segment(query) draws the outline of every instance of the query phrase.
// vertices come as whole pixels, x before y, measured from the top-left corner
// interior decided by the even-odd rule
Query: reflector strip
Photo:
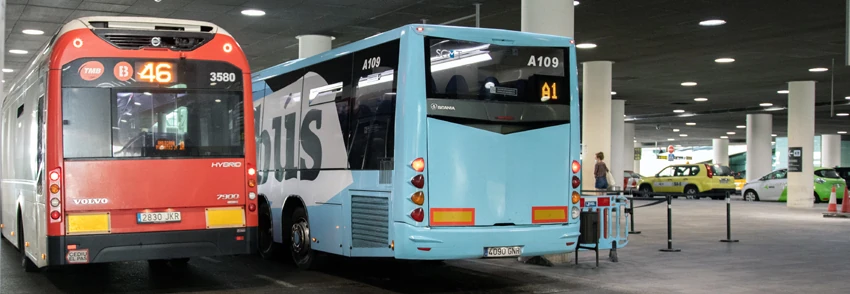
[[[470,226],[475,224],[475,208],[432,208],[430,211],[430,225],[435,226]]]
[[[538,207],[532,207],[532,223],[550,223],[567,222],[568,212],[568,206],[540,206]]]
[[[207,228],[243,227],[245,226],[245,215],[243,207],[224,207],[220,208],[206,208],[206,220]]]
[[[90,213],[68,214],[66,219],[67,227],[67,234],[85,234],[110,233],[110,215],[106,212],[101,213]]]

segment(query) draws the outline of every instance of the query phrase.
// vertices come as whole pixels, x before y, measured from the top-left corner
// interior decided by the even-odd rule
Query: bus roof
[[[151,31],[162,30],[172,31],[178,29],[188,32],[203,32],[224,34],[229,36],[230,34],[220,27],[212,23],[208,22],[191,20],[149,17],[117,16],[94,16],[90,17],[81,17],[68,22],[57,32],[57,37],[69,31],[82,28],[94,29],[103,28],[137,30],[147,30]]]
[[[297,69],[309,66],[345,54],[358,51],[399,38],[406,30],[417,31],[417,28],[421,28],[421,34],[428,36],[451,38],[460,38],[466,40],[472,40],[484,42],[508,44],[520,43],[524,46],[536,46],[567,47],[572,46],[573,38],[541,34],[499,29],[421,24],[410,24],[363,39],[310,57],[292,60],[255,72],[252,76],[252,82],[256,83],[275,76]]]

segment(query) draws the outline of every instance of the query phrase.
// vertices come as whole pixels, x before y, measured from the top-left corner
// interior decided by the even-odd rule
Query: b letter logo
[[[114,75],[117,80],[121,81],[125,81],[129,80],[132,76],[133,70],[131,65],[127,62],[121,61],[116,64],[114,68]]]

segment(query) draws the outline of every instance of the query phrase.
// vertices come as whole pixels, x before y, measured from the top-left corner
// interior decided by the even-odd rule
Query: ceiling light
[[[733,132],[728,132],[725,134],[730,135],[734,135],[737,133]]]
[[[701,21],[699,24],[702,26],[717,26],[722,25],[726,23],[726,21],[718,19],[711,19],[713,20],[709,20]]]
[[[6,73],[10,73],[15,71],[14,70],[5,68],[4,69],[3,67],[2,72]]]
[[[683,113],[686,111],[681,109],[677,109],[672,112],[677,113]]]
[[[708,100],[708,98],[704,98],[700,97],[702,98],[694,98],[694,101],[701,102],[709,101]]]
[[[143,92],[144,96],[145,95],[151,96],[152,94],[149,92]]]
[[[28,35],[43,35],[44,33],[43,31],[34,29],[26,29],[21,32]]]
[[[216,99],[214,100],[216,103],[220,103],[222,101],[220,99]]]
[[[671,131],[675,132],[679,132],[681,130],[677,129],[674,129]]]
[[[28,54],[28,51],[24,50],[16,49],[13,49],[9,50],[9,53],[16,54]]]
[[[673,141],[676,139],[670,138],[668,138],[667,141]]]
[[[728,136],[720,136],[721,139],[728,139]]]
[[[133,103],[137,106],[141,106],[143,104],[139,102],[135,102]]]
[[[576,6],[580,4],[580,2],[578,1],[574,1],[574,6]]]
[[[581,49],[592,49],[597,47],[597,45],[593,43],[580,43],[582,44],[578,44],[574,47]]]
[[[248,9],[240,11],[242,14],[248,16],[261,16],[265,15],[265,12],[261,10],[255,9]]]
[[[777,134],[771,134],[772,137],[777,137]]]
[[[730,58],[726,57],[727,58],[719,58],[715,59],[715,62],[718,63],[731,63],[735,61],[735,59],[734,58]]]
[[[689,87],[691,86],[695,86],[698,84],[695,82],[683,82],[682,81],[681,86],[685,86]]]
[[[760,103],[759,105],[763,107],[769,107],[774,105],[771,103]]]
[[[771,108],[766,108],[765,111],[775,111],[782,110],[785,108],[781,107],[769,107]]]
[[[617,95],[617,92],[612,91],[610,94],[613,95]]]
[[[841,134],[847,134],[847,132],[845,131],[839,131],[836,133]]]
[[[744,125],[737,125],[736,128],[740,129],[744,129],[747,127]]]
[[[787,90],[780,90],[776,92],[779,94],[787,94],[790,92]]]
[[[697,124],[694,122],[687,122],[686,125],[691,126],[693,126]]]
[[[828,68],[812,68],[808,70],[811,72],[824,72],[828,71]]]
[[[850,114],[846,113],[837,113],[836,116],[846,116],[850,115]]]
[[[682,137],[686,137],[689,135],[685,134],[681,134],[678,136]]]
[[[845,98],[846,100],[850,100],[850,96],[846,96]]]

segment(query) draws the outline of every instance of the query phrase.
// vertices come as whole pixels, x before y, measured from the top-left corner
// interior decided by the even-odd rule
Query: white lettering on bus
[[[212,165],[212,167],[221,167],[223,168],[234,167],[236,168],[241,167],[241,162],[213,162]]]
[[[107,198],[94,198],[92,199],[73,199],[74,204],[79,205],[85,205],[102,204],[106,204],[109,202]]]

